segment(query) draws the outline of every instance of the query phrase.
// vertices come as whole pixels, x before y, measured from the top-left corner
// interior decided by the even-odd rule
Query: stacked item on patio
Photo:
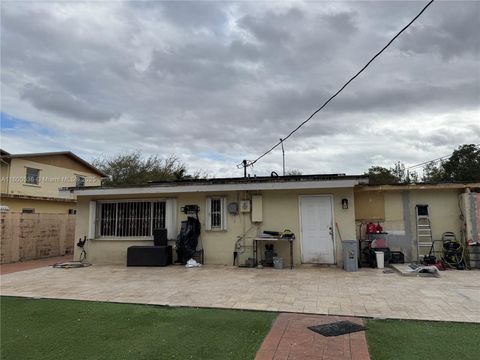
[[[166,266],[172,264],[172,246],[168,246],[167,233],[167,229],[154,229],[153,232],[154,242],[154,246],[130,246],[127,250],[127,266]]]
[[[383,229],[380,223],[375,224],[371,222],[366,225],[366,234],[368,238],[367,242],[368,244],[364,251],[368,262],[371,267],[376,267],[383,268],[384,266],[389,264],[390,258],[390,248],[387,247],[385,238],[387,234]]]

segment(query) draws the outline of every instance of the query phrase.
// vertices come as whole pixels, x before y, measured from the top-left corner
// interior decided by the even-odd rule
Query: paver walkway
[[[336,321],[347,320],[357,323],[362,324],[362,319],[353,318],[329,316],[283,313],[278,316],[257,353],[255,360],[285,360],[289,359],[302,360],[370,360],[366,339],[364,332],[359,332],[333,337],[325,337],[312,331],[306,327],[310,326],[330,323]]]
[[[49,267],[12,273],[0,276],[0,291],[1,295],[135,303],[181,306],[225,308],[367,317],[473,322],[480,323],[480,271],[443,271],[440,278],[407,277],[394,273],[386,274],[378,269],[365,269],[349,273],[339,269],[305,268],[277,270],[273,269],[246,269],[222,266],[207,266],[189,269],[181,266],[157,268],[114,266],[93,266],[84,268],[72,269],[57,269]]]
[[[60,262],[65,262],[73,260],[73,255],[65,255],[63,256],[46,258],[31,260],[12,263],[4,264],[0,265],[0,275],[27,270],[29,270],[43,267],[47,267]]]

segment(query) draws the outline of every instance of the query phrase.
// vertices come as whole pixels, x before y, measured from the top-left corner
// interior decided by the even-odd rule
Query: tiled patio
[[[88,268],[72,269],[42,268],[1,275],[1,295],[155,304],[162,305],[247,309],[332,315],[473,322],[480,323],[480,271],[443,271],[440,278],[405,277],[395,273],[386,274],[377,269],[362,269],[358,272],[348,273],[340,269],[308,267],[293,270],[253,269],[208,266],[190,269],[179,266],[160,268],[142,268],[119,266],[93,266]]]

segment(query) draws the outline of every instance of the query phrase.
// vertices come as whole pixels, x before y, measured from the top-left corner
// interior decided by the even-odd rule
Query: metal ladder
[[[433,243],[431,224],[428,209],[428,205],[416,205],[415,211],[416,215],[417,239],[417,247],[418,261],[422,260],[425,255],[427,255]]]

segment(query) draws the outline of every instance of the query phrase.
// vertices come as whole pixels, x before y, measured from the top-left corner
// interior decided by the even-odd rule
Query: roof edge
[[[165,180],[167,181],[154,181],[143,184],[132,185],[110,186],[69,187],[62,188],[62,190],[84,191],[88,190],[99,189],[107,190],[112,189],[150,188],[174,187],[183,186],[198,186],[221,185],[248,184],[277,183],[300,183],[308,181],[315,181],[319,182],[326,181],[357,180],[368,180],[368,175],[355,175],[333,174],[315,174],[313,175],[274,176],[256,177],[251,177],[221,178],[199,179]]]
[[[108,175],[103,172],[95,167],[91,164],[77,155],[70,151],[47,152],[37,153],[11,154],[3,150],[7,154],[2,154],[0,158],[17,158],[34,157],[47,156],[60,155],[64,155],[68,156],[76,161],[77,161],[90,169],[103,178],[108,177]]]
[[[34,200],[42,201],[61,202],[70,203],[74,203],[78,202],[75,199],[59,197],[51,197],[35,196],[31,195],[15,194],[1,193],[0,196],[1,198],[10,199]]]
[[[401,190],[423,190],[446,189],[459,189],[476,188],[480,188],[480,182],[444,182],[440,183],[426,183],[404,184],[384,184],[380,185],[366,184],[360,184],[355,187],[355,191],[361,192],[376,191]]]

